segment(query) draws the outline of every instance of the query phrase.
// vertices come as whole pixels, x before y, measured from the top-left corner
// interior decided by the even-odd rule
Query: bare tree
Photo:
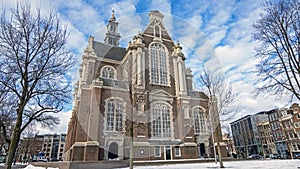
[[[71,102],[71,81],[68,73],[74,62],[73,57],[65,47],[67,42],[67,36],[66,27],[59,19],[56,11],[51,10],[46,17],[42,17],[39,7],[36,13],[32,13],[30,5],[25,5],[19,4],[14,8],[12,8],[9,16],[6,15],[5,11],[1,14],[0,23],[0,87],[4,92],[8,94],[9,98],[14,101],[15,105],[13,112],[16,118],[11,138],[6,166],[7,169],[10,169],[21,134],[33,121],[38,122],[45,126],[52,126],[58,123],[60,119],[53,117],[53,113],[59,113],[63,108],[64,104]]]
[[[13,125],[14,123],[13,124],[13,119],[8,116],[8,114],[1,114],[0,121],[0,151],[3,150],[6,154],[8,150],[6,147],[7,144],[10,144],[10,136],[12,132]]]
[[[2,151],[6,154],[8,151],[7,145],[9,145],[11,140],[10,139],[10,138],[12,131],[14,123],[14,117],[13,119],[10,115],[12,114],[0,112],[0,155]]]
[[[220,116],[222,120],[226,121],[232,118],[235,114],[237,110],[234,110],[231,106],[236,100],[237,99],[237,95],[233,92],[232,87],[226,83],[224,76],[220,72],[211,70],[207,68],[203,68],[205,69],[199,74],[198,82],[201,87],[202,87],[202,91],[210,98],[211,109],[210,107],[211,112],[210,113],[212,124],[214,136],[211,136],[216,138],[217,144],[217,150],[219,159],[220,167],[221,168],[225,168],[223,164],[220,143],[222,140],[222,136],[220,118]]]
[[[131,112],[127,114],[127,117],[129,125],[129,140],[130,144],[129,157],[129,168],[132,169],[133,169],[134,155],[134,134],[136,127],[135,129],[134,121],[135,123],[134,114],[135,110],[136,112],[134,105],[134,90],[133,85],[134,87],[134,83],[132,80],[133,76],[132,71],[132,64],[128,64],[132,62],[133,62],[131,58],[127,60],[127,62],[122,69],[123,69],[123,81],[125,82],[126,86],[128,89],[128,96],[130,104],[130,110]]]
[[[258,47],[256,50],[256,57],[260,60],[257,65],[258,79],[260,83],[258,83],[257,90],[258,94],[265,93],[272,94],[281,97],[288,92],[292,99],[295,97],[300,100],[300,52],[300,4],[299,0],[271,0],[265,2],[263,8],[263,13],[261,14],[259,19],[253,26],[255,30],[253,34],[254,39],[260,42]]]
[[[6,146],[10,144],[10,139],[12,132],[14,124],[16,118],[14,113],[13,112],[15,109],[15,105],[14,100],[10,100],[8,96],[4,91],[0,89],[0,153],[2,150],[5,155],[8,151],[8,147]]]

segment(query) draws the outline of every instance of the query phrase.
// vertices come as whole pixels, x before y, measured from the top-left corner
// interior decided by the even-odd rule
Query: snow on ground
[[[248,161],[230,161],[232,162],[225,161],[224,164],[225,168],[234,169],[300,169],[300,160],[250,160]],[[199,163],[179,164],[171,164],[155,166],[156,165],[150,166],[134,166],[134,169],[158,169],[156,168],[163,169],[219,169],[219,163],[210,162],[208,163]],[[25,169],[45,169],[45,167],[37,167],[32,165],[28,165]],[[57,169],[59,168],[54,168],[48,167],[48,169]],[[0,166],[3,165],[5,164],[0,164]],[[129,169],[127,168],[122,168],[125,169]]]
[[[225,168],[234,169],[300,169],[300,160],[250,160],[248,161],[236,161],[226,162],[228,161],[223,162]],[[211,163],[203,163],[183,164],[172,164],[156,166],[136,166],[133,168],[138,169],[155,169],[159,168],[160,169],[219,169],[219,163],[209,162]]]
[[[40,167],[34,166],[30,164],[25,168],[23,169],[45,169],[45,167]],[[59,168],[55,168],[47,167],[47,169],[57,169]]]

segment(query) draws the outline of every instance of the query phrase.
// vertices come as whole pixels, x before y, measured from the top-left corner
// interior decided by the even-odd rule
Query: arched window
[[[152,137],[156,137],[160,138],[164,137],[165,138],[170,138],[171,136],[171,109],[167,104],[163,103],[157,103],[153,105],[152,110]]]
[[[155,25],[154,28],[154,37],[156,37],[161,38],[161,28],[157,25]]]
[[[150,47],[150,54],[151,72],[150,76],[151,78],[151,83],[153,84],[164,85],[168,85],[168,73],[166,52],[164,46],[158,43],[153,43]]]
[[[101,73],[101,77],[111,79],[115,79],[115,71],[113,67],[109,66],[105,66],[104,68],[103,66]]]
[[[105,105],[106,111],[106,131],[122,131],[124,126],[123,125],[123,116],[125,108],[124,107],[124,102],[120,101],[122,100],[115,99],[111,99],[107,101],[106,102],[106,107]]]
[[[203,110],[199,107],[197,107],[192,110],[194,125],[194,130],[195,134],[206,133],[207,131],[206,132],[206,127],[205,118]]]

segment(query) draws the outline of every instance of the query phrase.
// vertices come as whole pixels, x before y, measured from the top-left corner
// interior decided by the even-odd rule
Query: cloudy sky
[[[254,50],[256,43],[251,39],[252,25],[260,16],[262,0],[186,0],[179,1],[174,0],[129,0],[125,1],[119,0],[39,0],[30,0],[31,5],[34,10],[36,6],[40,6],[45,15],[51,7],[57,9],[62,20],[68,23],[68,27],[70,35],[68,47],[70,48],[78,59],[78,64],[80,64],[82,51],[86,47],[88,36],[93,35],[98,41],[103,41],[106,29],[106,24],[111,15],[112,8],[114,8],[117,19],[119,23],[119,30],[122,37],[121,42],[121,47],[126,47],[129,40],[140,31],[142,32],[149,22],[148,13],[152,10],[158,10],[165,15],[164,24],[172,38],[175,42],[178,41],[182,44],[184,52],[187,58],[186,64],[195,73],[199,70],[199,66],[207,65],[212,66],[223,71],[228,81],[239,96],[238,100],[236,103],[242,111],[235,117],[239,118],[243,116],[278,107],[286,106],[286,100],[279,100],[269,95],[254,97],[254,85],[256,74],[252,73],[255,69],[255,65],[257,61],[254,57]],[[72,111],[66,110],[67,111],[58,115],[61,119],[61,123],[55,130],[51,131],[47,129],[40,129],[40,133],[66,132],[67,124]],[[1,0],[2,6],[1,10],[8,10],[17,3],[17,0]]]

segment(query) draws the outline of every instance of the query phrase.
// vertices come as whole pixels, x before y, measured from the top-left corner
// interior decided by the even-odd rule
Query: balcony
[[[128,89],[128,82],[126,81],[121,81],[113,79],[101,78],[99,79],[103,82],[103,86],[107,86],[117,88]]]

